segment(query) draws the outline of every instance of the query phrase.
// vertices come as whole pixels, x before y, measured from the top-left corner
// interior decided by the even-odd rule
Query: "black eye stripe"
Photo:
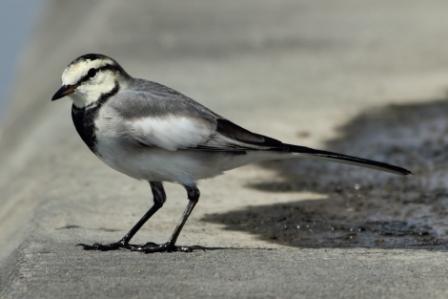
[[[96,74],[97,70],[92,68],[90,69],[89,70],[87,74],[88,77],[92,77]]]
[[[121,72],[122,70],[119,66],[115,65],[106,65],[99,68],[91,68],[87,73],[87,74],[80,78],[76,84],[77,85],[79,85],[87,81],[95,76],[98,72],[108,70]]]

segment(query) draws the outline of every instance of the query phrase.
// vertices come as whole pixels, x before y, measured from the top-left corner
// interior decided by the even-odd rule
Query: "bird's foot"
[[[107,251],[123,249],[131,249],[132,245],[129,244],[121,240],[120,241],[108,244],[105,244],[95,243],[91,245],[87,244],[82,244],[84,243],[77,244],[77,246],[81,246],[84,250],[88,250]]]
[[[199,250],[197,249],[205,250],[205,248],[200,246],[177,246],[169,242],[161,244],[157,244],[152,242],[149,242],[141,246],[139,246],[131,245],[131,246],[130,250],[135,251],[137,251],[145,253],[168,252],[191,252],[194,250]]]
[[[206,248],[201,246],[177,246],[169,242],[161,244],[151,242],[141,245],[130,244],[120,240],[120,241],[108,244],[95,243],[91,245],[81,243],[77,245],[82,247],[85,250],[109,251],[113,250],[126,249],[131,251],[135,251],[145,253],[168,252],[191,252],[195,250],[206,250]]]

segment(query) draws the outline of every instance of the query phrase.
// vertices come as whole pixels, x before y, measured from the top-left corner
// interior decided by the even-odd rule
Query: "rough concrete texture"
[[[444,149],[448,143],[447,103],[445,93],[448,80],[448,25],[446,1],[377,0],[373,1],[261,1],[257,0],[227,1],[50,1],[21,64],[13,104],[3,125],[0,150],[0,185],[2,205],[0,212],[0,298],[163,298],[167,297],[366,298],[446,298],[448,294],[447,222],[448,196],[446,181],[447,158]],[[294,143],[323,147],[407,166],[416,173],[413,177],[404,178],[367,170],[316,161],[275,162],[241,168],[220,177],[201,182],[202,198],[180,238],[180,244],[196,244],[211,247],[208,251],[147,255],[128,252],[86,252],[75,246],[78,242],[114,241],[121,237],[144,212],[151,200],[147,184],[131,180],[105,166],[91,154],[76,134],[69,115],[69,102],[49,103],[49,97],[58,86],[61,71],[70,60],[86,52],[102,52],[113,56],[132,74],[164,83],[185,93],[247,128]],[[186,204],[183,188],[167,184],[168,203],[136,236],[136,242],[165,241]]]

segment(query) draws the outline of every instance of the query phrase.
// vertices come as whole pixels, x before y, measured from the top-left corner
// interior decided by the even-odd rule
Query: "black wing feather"
[[[260,146],[264,150],[266,150],[266,147],[274,149],[279,148],[283,148],[284,144],[280,141],[269,137],[251,132],[243,128],[228,120],[224,119],[217,119],[217,132],[231,139],[237,140],[237,141],[251,145]],[[254,148],[248,148],[253,149]]]

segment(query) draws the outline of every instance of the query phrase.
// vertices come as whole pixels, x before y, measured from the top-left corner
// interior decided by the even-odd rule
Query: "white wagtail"
[[[175,90],[155,82],[133,78],[112,58],[99,54],[86,54],[76,59],[65,68],[62,75],[62,87],[52,96],[53,101],[69,95],[73,101],[72,110],[72,118],[77,131],[82,139],[97,156],[112,168],[136,179],[149,181],[153,197],[153,205],[135,225],[120,241],[109,244],[96,243],[92,245],[80,244],[87,250],[113,250],[121,248],[143,252],[188,251],[193,247],[177,247],[175,243],[186,221],[198,201],[200,193],[195,183],[200,179],[216,176],[228,170],[250,163],[268,160],[301,157],[310,157],[334,160],[377,169],[403,175],[411,174],[407,169],[381,162],[285,143],[275,139],[248,131]],[[188,203],[181,219],[168,242],[160,245],[151,242],[144,245],[133,245],[128,243],[147,220],[164,204],[166,197],[163,185],[164,181],[180,183],[186,188]]]

